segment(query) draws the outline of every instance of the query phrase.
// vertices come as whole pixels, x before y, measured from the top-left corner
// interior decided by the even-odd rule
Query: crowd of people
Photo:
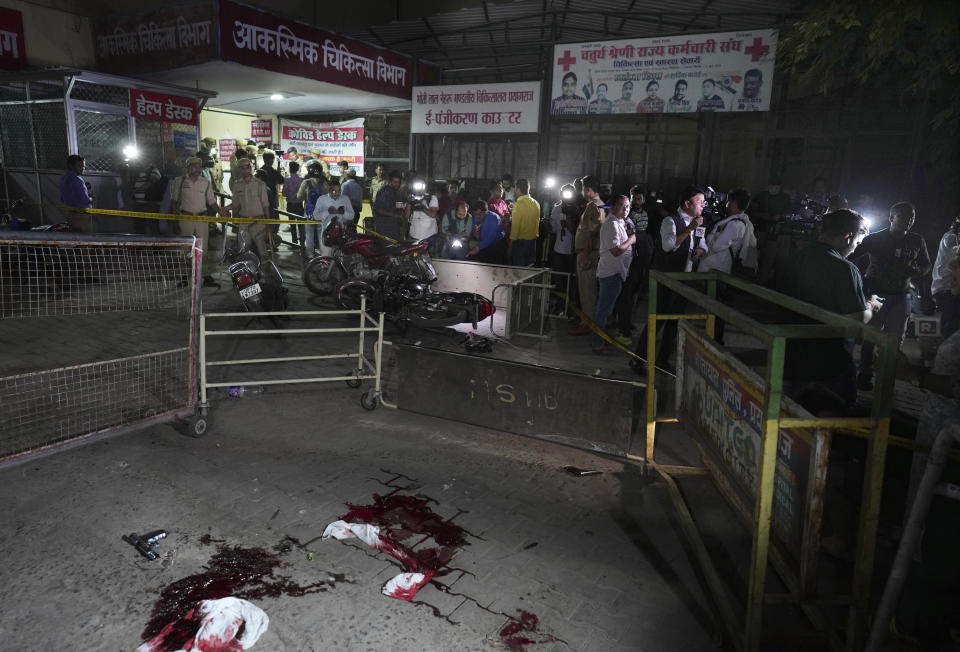
[[[265,146],[240,140],[229,162],[229,182],[215,161],[214,140],[205,138],[197,155],[185,161],[185,174],[164,182],[158,210],[185,215],[256,218],[303,217],[312,224],[288,227],[294,245],[303,249],[307,258],[325,251],[322,232],[334,217],[359,223],[365,196],[373,212],[360,226],[391,239],[430,239],[433,256],[515,266],[546,266],[573,277],[574,299],[583,318],[569,333],[590,336],[591,350],[600,355],[611,352],[598,329],[623,346],[633,346],[635,300],[645,293],[649,271],[719,271],[744,276],[840,314],[856,314],[877,328],[903,339],[916,294],[924,294],[941,315],[942,336],[951,336],[960,326],[960,297],[954,291],[953,264],[960,250],[960,216],[944,232],[932,259],[923,238],[912,230],[917,216],[913,205],[902,201],[889,208],[889,224],[870,233],[862,215],[847,208],[847,200],[818,177],[802,201],[794,201],[783,189],[781,179],[772,176],[766,188],[755,195],[739,187],[722,195],[690,185],[676,196],[676,211],[667,211],[662,196],[651,202],[643,185],[633,185],[627,194],[602,196],[600,179],[589,175],[562,186],[557,199],[545,211],[532,195],[531,181],[505,174],[478,189],[453,178],[436,184],[414,171],[387,170],[378,164],[365,188],[347,161],[340,161],[335,175],[317,150],[303,154],[291,147],[282,158]],[[856,366],[848,350],[825,356],[831,361],[811,370],[787,369],[798,378],[834,373],[839,396],[872,387],[874,349],[866,342]],[[84,159],[72,154],[61,182],[61,203],[86,209],[94,204],[83,179]],[[818,230],[798,251],[773,246],[786,221],[815,217]],[[280,225],[253,224],[247,230],[247,239],[262,258],[273,257]],[[664,321],[656,365],[668,368],[676,334],[676,321]],[[208,238],[210,226],[207,221],[179,220],[178,233]],[[685,301],[668,291],[660,296],[661,312],[682,313]],[[92,231],[91,215],[81,213],[70,217],[74,230]],[[635,352],[645,360],[647,336],[641,333]],[[206,283],[213,283],[209,255],[203,271]],[[926,274],[933,272],[929,291],[918,292]],[[163,176],[152,172],[146,181],[152,188]],[[725,326],[720,322],[715,336],[722,342]]]

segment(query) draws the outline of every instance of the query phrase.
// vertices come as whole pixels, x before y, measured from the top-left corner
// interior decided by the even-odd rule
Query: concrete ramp
[[[641,426],[640,416],[645,388],[642,384],[596,377],[551,368],[414,346],[398,345],[397,350],[399,378],[398,407],[405,410],[547,440],[624,457],[630,451],[633,435]]]

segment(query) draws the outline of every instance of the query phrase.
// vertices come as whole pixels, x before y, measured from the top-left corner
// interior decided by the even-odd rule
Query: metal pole
[[[764,419],[760,466],[754,510],[754,526],[746,618],[745,649],[749,652],[756,652],[760,646],[766,575],[768,562],[771,521],[781,405],[785,348],[785,337],[775,337],[769,348],[766,384],[767,388],[764,400]]]
[[[649,284],[648,299],[648,313],[647,336],[648,340],[646,365],[647,369],[646,408],[646,461],[654,462],[654,452],[656,427],[655,416],[656,411],[655,382],[655,366],[652,361],[656,359],[655,350],[656,345],[658,281],[651,279]]]
[[[877,383],[872,410],[875,425],[867,442],[866,464],[862,489],[862,496],[852,590],[853,601],[849,610],[847,648],[852,652],[863,648],[870,605],[870,591],[874,565],[876,538],[881,503],[884,468],[888,443],[896,363],[899,344],[895,337],[888,335],[881,338],[877,363]]]
[[[375,392],[379,397],[381,390],[381,380],[382,358],[383,336],[384,318],[384,314],[382,311],[379,315],[378,330],[375,354]]]
[[[206,362],[206,349],[205,345],[206,327],[206,316],[201,313],[200,318],[199,347],[200,392],[201,400],[201,407],[207,406],[207,385]]]
[[[366,323],[366,293],[361,294],[361,302],[359,318],[360,322],[359,341],[359,348],[357,358],[357,364],[358,376],[363,374],[364,344],[364,338]]]

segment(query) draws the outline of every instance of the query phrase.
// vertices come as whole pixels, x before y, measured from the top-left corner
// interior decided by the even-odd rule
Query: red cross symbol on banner
[[[576,63],[576,58],[572,56],[569,50],[565,50],[563,56],[558,59],[557,62],[558,65],[562,65],[564,72],[569,72],[570,66]]]
[[[763,44],[763,39],[759,37],[754,39],[753,44],[745,48],[744,52],[751,55],[751,60],[755,62],[765,55],[769,52],[769,46]]]

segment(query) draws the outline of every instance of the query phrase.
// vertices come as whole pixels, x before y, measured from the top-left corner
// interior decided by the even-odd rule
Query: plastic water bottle
[[[235,398],[239,398],[263,395],[265,388],[261,385],[254,385],[252,386],[232,386],[228,388],[228,396]]]

